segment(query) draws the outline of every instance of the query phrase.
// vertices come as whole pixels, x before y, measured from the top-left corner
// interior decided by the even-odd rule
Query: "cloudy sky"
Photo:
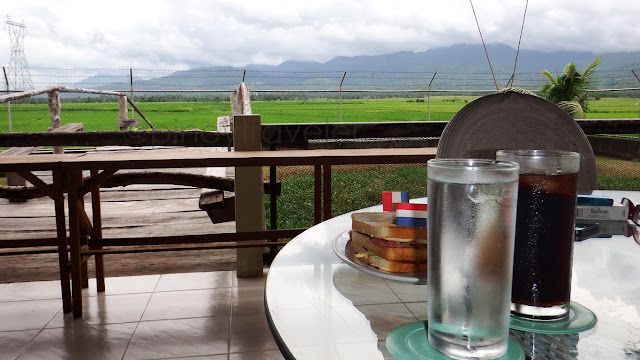
[[[314,1],[286,0],[217,0],[147,1],[27,0],[15,1],[3,0],[1,10],[3,30],[0,34],[0,63],[9,64],[10,44],[6,19],[24,23],[28,28],[24,46],[29,66],[78,69],[101,68],[183,69],[199,66],[231,65],[240,67],[252,63],[276,65],[287,60],[306,60],[324,62],[336,56],[374,55],[402,51],[420,52],[431,48],[444,47],[459,43],[481,43],[469,0],[427,1],[332,0]],[[640,0],[530,0],[528,7],[521,48],[543,50],[583,50],[597,53],[616,51],[640,51]],[[475,0],[473,4],[486,42],[517,45],[526,0]]]

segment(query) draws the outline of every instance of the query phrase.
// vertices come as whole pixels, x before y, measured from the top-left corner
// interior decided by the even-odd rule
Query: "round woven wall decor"
[[[536,96],[510,91],[483,96],[468,104],[455,114],[443,131],[437,149],[437,158],[480,158],[495,159],[496,151],[502,149],[537,149],[574,151],[581,154],[581,165],[578,182],[578,188],[581,193],[589,193],[597,187],[597,183],[594,153],[586,136],[576,121],[555,104]]]

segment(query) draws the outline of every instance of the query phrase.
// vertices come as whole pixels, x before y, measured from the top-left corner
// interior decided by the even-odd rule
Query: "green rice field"
[[[261,115],[263,123],[360,122],[430,121],[449,121],[463,106],[477,98],[469,96],[437,96],[430,99],[422,98],[359,99],[338,100],[334,99],[293,100],[281,101],[252,101],[252,112]],[[147,119],[158,129],[184,130],[195,129],[215,131],[217,117],[230,114],[230,105],[228,101],[214,102],[142,102],[136,103]],[[118,107],[116,102],[110,103],[65,103],[63,98],[61,114],[62,124],[80,122],[85,124],[85,131],[117,130]],[[11,125],[14,132],[46,131],[50,124],[47,104],[11,104]],[[592,119],[623,118],[638,118],[640,110],[640,99],[628,98],[602,98],[590,102],[590,111],[587,117]],[[8,104],[0,104],[0,133],[9,131]],[[139,128],[146,129],[150,127],[142,120]]]

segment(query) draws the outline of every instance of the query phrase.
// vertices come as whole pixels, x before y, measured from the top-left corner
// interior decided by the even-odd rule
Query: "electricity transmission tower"
[[[24,24],[24,21],[18,23],[10,20],[9,16],[7,16],[7,22],[11,46],[11,51],[8,69],[8,79],[10,90],[27,90],[33,88],[31,76],[24,52],[24,39],[26,34],[27,28]]]

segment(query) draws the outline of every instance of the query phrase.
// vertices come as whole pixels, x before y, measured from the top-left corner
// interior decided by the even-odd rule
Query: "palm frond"
[[[557,104],[557,105],[570,115],[572,118],[577,119],[584,119],[585,115],[582,107],[579,102],[573,101],[562,101]]]
[[[548,79],[551,84],[556,85],[557,85],[557,81],[549,71],[545,69],[541,74],[543,76]]]
[[[588,78],[591,74],[591,73],[595,68],[602,60],[602,58],[603,57],[599,56],[583,71],[582,75],[584,78]]]

